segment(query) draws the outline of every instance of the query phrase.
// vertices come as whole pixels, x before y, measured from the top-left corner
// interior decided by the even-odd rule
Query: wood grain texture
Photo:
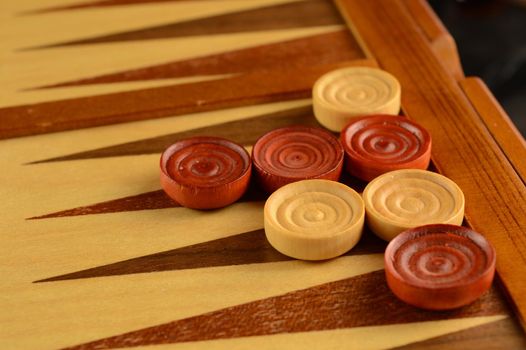
[[[185,114],[232,107],[309,97],[311,86],[318,77],[330,70],[351,65],[376,65],[372,60],[356,60],[342,63],[307,67],[293,70],[279,69],[268,71],[253,72],[230,78],[189,84],[177,85],[126,92],[35,104],[0,108],[0,139],[21,136],[104,125]]]
[[[344,152],[340,142],[333,134],[322,128],[299,125],[294,125],[276,129],[262,135],[253,146],[251,154],[254,170],[254,178],[262,189],[270,193],[274,192],[281,187],[294,182],[310,179],[322,179],[338,181],[342,171],[344,159]]]
[[[60,87],[147,80],[176,78],[205,75],[215,75],[281,68],[292,69],[314,65],[328,64],[364,58],[362,51],[348,31],[344,29],[332,32],[286,41],[200,57],[166,63],[153,66],[71,81],[44,86],[39,88]]]
[[[415,120],[431,131],[434,142],[432,158],[439,171],[457,183],[466,194],[466,218],[473,228],[487,237],[496,248],[498,257],[497,270],[523,323],[526,318],[526,280],[521,277],[526,275],[526,215],[526,187],[479,118],[455,80],[441,64],[428,45],[424,36],[414,26],[412,20],[404,6],[395,1],[382,2],[383,7],[377,0],[364,2],[353,0],[337,0],[338,5],[355,34],[361,36],[360,43],[367,46],[366,51],[379,61],[380,66],[396,75],[403,87],[402,106],[407,117]],[[371,26],[369,23],[382,22],[383,26]]]
[[[440,61],[450,72],[457,80],[463,79],[464,75],[459,56],[455,41],[427,2],[423,0],[406,0],[401,2],[405,6],[412,17],[421,29],[429,41],[431,48]]]
[[[165,2],[188,1],[186,0],[101,0],[97,1],[93,1],[79,2],[79,3],[62,6],[47,7],[45,8],[29,11],[24,12],[23,14],[40,14],[53,12],[60,11],[67,11],[84,9],[97,8],[111,7],[116,6],[125,6],[141,4],[160,3]],[[198,0],[192,0],[195,1],[200,1]]]
[[[366,181],[370,181],[386,172],[401,169],[407,169],[411,168],[424,170],[428,168],[430,160],[432,140],[428,131],[417,124],[404,117],[384,115],[371,115],[373,116],[359,117],[355,118],[345,126],[341,133],[340,138],[346,154],[346,170],[351,174]]]
[[[355,117],[378,114],[398,115],[400,111],[401,89],[396,77],[381,69],[362,67],[349,67],[332,71],[321,76],[314,85],[312,91],[313,110],[318,121],[326,128],[335,132],[339,132]]]
[[[265,236],[265,231],[261,229],[184,247],[95,267],[58,276],[43,279],[34,282],[49,282],[67,280],[114,276],[133,274],[180,270],[224,266],[255,264],[293,260],[287,256],[282,254],[271,246]],[[382,254],[386,244],[377,238],[368,231],[353,249],[345,254],[347,256],[369,254]]]
[[[253,0],[249,2],[234,0],[188,1],[156,3],[138,5],[114,7],[57,13],[48,13],[44,15],[22,16],[16,16],[22,11],[33,10],[39,6],[65,4],[69,0],[40,0],[37,5],[33,0],[21,2],[4,2],[2,7],[7,15],[5,18],[6,30],[0,47],[14,47],[18,51],[14,54],[41,55],[59,53],[61,57],[68,56],[68,51],[76,58],[82,61],[82,57],[75,55],[81,51],[96,51],[99,47],[86,45],[76,47],[74,51],[64,50],[29,50],[60,43],[138,30],[142,28],[149,28],[223,15],[290,2],[290,0]],[[118,42],[111,42],[116,45],[137,44],[141,46],[151,44],[155,46],[162,40],[156,40],[152,44],[151,40],[130,40]],[[191,36],[187,39],[199,39],[199,36]],[[112,58],[119,60],[119,54]],[[266,30],[252,33],[256,35]],[[215,35],[212,35],[209,40],[214,40]],[[307,30],[314,27],[302,27]],[[35,28],[46,28],[41,30],[35,30]],[[180,40],[186,36],[179,36]]]
[[[305,0],[248,10],[204,18],[162,25],[153,27],[107,35],[31,48],[29,49],[38,49],[77,45],[85,45],[125,41],[146,40],[191,36],[212,35],[226,33],[248,32],[292,28],[323,26],[342,23],[342,18],[329,0]]]
[[[59,218],[89,215],[130,212],[135,211],[164,209],[167,208],[179,208],[182,206],[170,198],[161,190],[153,191],[92,204],[50,213],[27,218],[27,220],[33,220]],[[247,191],[238,201],[239,203],[248,202],[261,202],[266,200],[268,196],[257,184],[256,182],[252,182]],[[362,192],[366,185],[366,183],[348,175],[344,174],[339,181],[359,192]],[[172,214],[177,218],[177,214]]]
[[[466,95],[495,140],[506,155],[516,171],[521,177],[524,183],[526,181],[526,142],[509,117],[497,101],[486,85],[481,79],[474,77],[470,77],[458,82]]]
[[[54,41],[62,37],[80,37],[87,34],[89,26],[81,23],[75,27],[72,17],[66,16],[56,23],[44,16],[37,25],[48,28],[53,22],[59,29],[68,28],[67,35],[60,31],[44,31],[39,35],[26,36],[26,32],[31,30],[30,24],[16,26],[6,34],[6,40],[3,44],[6,54],[3,62],[11,68],[1,78],[3,88],[0,92],[1,106],[11,106],[102,94],[216,79],[229,74],[190,76],[186,77],[99,84],[81,85],[74,88],[34,89],[38,87],[164,64],[251,48],[264,45],[302,38],[343,29],[343,25],[336,25],[254,32],[248,32],[144,41],[117,42],[101,45],[88,45],[72,48],[59,48],[51,50],[19,51],[21,47]],[[182,17],[186,6],[197,13],[202,12],[202,8],[216,12],[226,12],[240,8],[278,2],[287,0],[256,0],[248,2],[241,2],[237,0],[218,0],[225,4],[221,9],[214,8],[208,9],[204,2],[184,2],[173,6],[176,10],[160,9],[150,6],[139,16],[140,8],[116,9],[97,16],[105,25],[100,31],[105,32],[122,27],[138,27],[145,26],[137,18],[145,18],[144,21],[155,22],[163,21],[163,17],[156,20],[158,13],[170,13],[174,17]],[[80,14],[83,22],[88,22],[94,15]],[[116,23],[111,24],[112,18],[120,16],[124,19],[115,18]],[[135,19],[126,25],[128,16]]]
[[[364,230],[365,208],[360,194],[348,187],[333,180],[319,179],[308,179],[287,184],[273,192],[264,204],[264,227],[266,236],[270,244],[283,254],[302,260],[323,260],[335,258],[347,252],[358,243]],[[343,161],[343,151],[341,151],[341,161]]]
[[[442,175],[429,171],[418,169],[402,169],[384,173],[368,183],[363,192],[363,198],[367,214],[366,222],[373,232],[383,239],[390,241],[397,238],[400,233],[412,228],[435,223],[461,225],[464,219],[465,197],[460,188],[453,181]]]
[[[450,350],[460,350],[482,347],[487,350],[499,350],[504,349],[517,350],[526,348],[526,340],[521,328],[513,318],[508,318],[479,326],[437,337],[427,340],[393,348],[391,350],[417,350],[421,349],[432,350],[438,350],[446,348]]]
[[[35,282],[47,282],[121,275],[202,268],[220,266],[273,262],[291,260],[271,247],[266,240],[263,230],[256,230],[219,239],[175,249],[92,268],[63,275],[43,279]]]
[[[167,195],[186,208],[199,209],[219,209],[234,203],[243,196],[248,188],[252,172],[252,163],[250,155],[244,147],[227,139],[211,136],[198,136],[176,142],[170,146],[163,152],[160,162],[160,178],[161,186]]]
[[[400,234],[391,241],[385,251],[385,265],[386,279],[391,291],[401,299],[412,305],[431,310],[444,310],[453,309],[470,304],[490,288],[494,277],[496,257],[494,249],[483,236],[472,230],[463,226],[436,224],[432,224],[407,230]]]
[[[231,140],[244,146],[253,145],[260,136],[276,128],[280,128],[290,125],[301,125],[318,127],[320,126],[313,115],[311,106],[305,106],[257,116],[245,119],[217,124],[189,130],[121,144],[66,155],[33,162],[28,164],[36,164],[49,162],[124,156],[160,153],[170,145],[179,140],[191,137],[206,135],[213,135]]]
[[[32,220],[58,218],[66,217],[90,215],[116,213],[145,210],[152,210],[170,208],[181,208],[181,205],[170,198],[165,194],[163,190],[158,190],[139,194],[74,208],[27,218],[27,220]],[[253,181],[246,192],[237,202],[259,202],[267,200],[268,194],[263,192]],[[339,182],[344,183],[355,190],[361,192],[367,184],[351,176],[343,175]]]
[[[410,308],[390,295],[382,275],[384,245],[368,231],[350,252],[341,257],[317,263],[289,259],[274,251],[262,236],[264,195],[258,194],[226,208],[205,213],[180,207],[159,191],[158,168],[160,152],[178,139],[200,135],[231,137],[245,146],[251,146],[259,135],[275,127],[293,124],[316,125],[308,99],[264,104],[268,101],[295,98],[279,95],[297,77],[293,74],[269,96],[260,96],[263,104],[250,105],[255,101],[220,101],[225,92],[208,95],[206,110],[193,104],[184,112],[168,112],[173,103],[180,108],[178,97],[162,107],[167,117],[139,120],[156,108],[150,97],[160,93],[167,101],[187,88],[194,91],[187,101],[198,101],[203,80],[216,80],[215,90],[233,89],[232,79],[258,73],[257,87],[241,84],[231,95],[243,98],[266,85],[278,68],[303,74],[305,66],[337,61],[364,51],[356,47],[357,40],[341,30],[342,20],[329,1],[253,0],[64,0],[21,0],[2,3],[0,45],[3,106],[20,106],[37,115],[20,113],[12,120],[47,133],[55,116],[71,123],[63,132],[0,140],[0,233],[0,304],[5,315],[0,318],[0,347],[12,349],[55,349],[118,335],[114,343],[125,344],[124,333],[133,342],[181,342],[156,346],[160,349],[206,347],[212,349],[254,348],[267,349],[388,348],[432,338],[509,317],[501,295],[493,290],[477,303],[453,313],[433,314]],[[437,25],[428,15],[420,15],[398,2],[411,17],[410,24],[436,57],[433,31]],[[471,334],[469,343],[455,337],[442,339],[446,347],[458,341],[469,349],[481,349],[489,340],[483,332]],[[392,27],[391,17],[380,14],[373,24],[390,28],[386,40],[406,48],[406,43]],[[21,48],[96,39],[109,42],[27,51]],[[495,336],[505,346],[504,336],[518,330],[513,318]],[[94,103],[89,99],[70,99],[135,90]],[[360,191],[366,183],[346,175],[340,180]],[[64,7],[62,11],[20,16],[23,11]],[[82,118],[83,126],[75,121],[82,109],[85,117],[107,118],[100,125]],[[173,90],[153,90],[141,95],[147,88],[187,83]],[[27,91],[34,87],[79,82],[85,84]],[[41,119],[42,101],[58,102]],[[382,0],[379,11],[393,12],[390,0]],[[420,55],[419,51],[409,48],[400,55]],[[0,116],[0,130],[11,122]],[[443,91],[441,84],[424,93]],[[224,74],[244,74],[225,79]],[[25,220],[39,214],[40,220]],[[409,69],[421,71],[420,64]],[[199,343],[206,337],[217,339]]]
[[[91,215],[129,212],[134,211],[164,209],[167,208],[180,208],[181,205],[166,195],[162,189],[144,193],[78,207],[27,218],[27,220],[33,220],[57,218]],[[254,180],[250,185],[246,193],[240,198],[238,202],[260,202],[265,201],[269,195],[265,193]],[[362,192],[367,183],[343,173],[339,181],[359,192]],[[177,218],[177,213],[173,215]]]
[[[163,190],[157,190],[126,197],[104,202],[75,208],[57,212],[28,218],[27,220],[56,218],[63,217],[100,214],[122,212],[126,211],[149,210],[176,207],[180,207],[180,204],[168,197]]]
[[[28,218],[28,220],[58,218],[76,216],[104,214],[144,210],[151,210],[169,208],[177,208],[182,206],[167,196],[163,190],[157,190],[117,199],[56,212]],[[242,202],[249,202],[264,201],[267,196],[254,186],[251,186],[243,196],[237,201]]]
[[[457,310],[445,312],[428,312],[417,309],[399,301],[389,291],[385,283],[383,270],[370,273],[305,289],[278,296],[220,310],[201,315],[127,333],[76,346],[69,347],[66,349],[106,349],[218,339],[336,329],[352,327],[377,326],[381,325],[500,314],[504,313],[506,308],[493,289],[471,305]],[[382,305],[382,312],[378,312],[378,305]]]

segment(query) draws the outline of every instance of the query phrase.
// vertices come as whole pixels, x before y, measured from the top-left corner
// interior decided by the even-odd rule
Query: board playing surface
[[[71,0],[22,0],[0,4],[0,168],[0,270],[2,274],[0,285],[0,346],[5,349],[111,348],[148,347],[153,349],[206,347],[213,349],[252,348],[441,348],[526,348],[526,340],[498,284],[472,305],[450,312],[427,312],[399,302],[386,286],[383,269],[384,243],[368,232],[355,248],[338,259],[315,263],[294,260],[278,253],[267,243],[262,228],[264,195],[254,187],[236,204],[216,211],[197,211],[179,207],[161,191],[159,181],[159,153],[178,139],[199,135],[223,136],[250,148],[265,131],[292,124],[315,125],[309,91],[317,77],[330,70],[347,65],[374,66],[378,63],[360,45],[331,1],[321,0],[106,0],[81,3]],[[426,27],[415,1],[407,1],[408,13],[415,16],[419,30],[432,37],[434,27]],[[344,181],[360,191],[365,184],[347,177]],[[454,76],[460,74],[454,59],[446,63]],[[436,40],[431,47],[440,55],[443,43]]]

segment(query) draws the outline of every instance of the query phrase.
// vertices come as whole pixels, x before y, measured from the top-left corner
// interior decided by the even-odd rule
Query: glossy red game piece
[[[341,139],[346,155],[346,170],[351,174],[366,181],[370,181],[381,174],[394,170],[403,169],[427,169],[430,160],[431,150],[431,136],[424,128],[404,117],[388,115],[363,116],[354,119],[341,131]]]
[[[262,188],[268,192],[272,192],[285,185],[293,182],[308,179],[324,179],[338,181],[343,167],[344,152],[339,140],[330,133],[320,128],[301,126],[292,126],[274,130],[262,136],[255,144],[252,151],[252,158],[256,177]]]
[[[185,207],[197,209],[212,209],[226,206],[238,200],[244,193],[248,187],[251,175],[251,161],[248,152],[241,146],[228,140],[216,137],[194,137],[177,142],[166,149],[160,159],[161,174],[160,178],[162,187],[170,197]]]
[[[439,310],[453,309],[469,304],[475,300],[490,287],[494,275],[496,259],[494,248],[483,236],[468,228],[452,225],[437,224],[423,226],[407,230],[396,237],[390,242],[385,251],[385,268],[387,283],[394,294],[399,298],[409,304],[426,309]]]

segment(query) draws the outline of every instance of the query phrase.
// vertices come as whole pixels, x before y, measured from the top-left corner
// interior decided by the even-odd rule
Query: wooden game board
[[[518,322],[526,308],[526,187],[526,149],[523,141],[482,82],[476,78],[464,78],[453,41],[423,0],[337,0],[336,5],[328,0],[99,0],[81,3],[76,0],[19,0],[0,3],[0,212],[1,290],[0,349],[91,349],[136,347],[152,349],[205,347],[210,349],[263,348],[387,348],[510,349],[526,347],[526,338]],[[381,66],[401,80],[403,113],[427,127],[432,132],[434,168],[457,182],[466,194],[466,223],[488,237],[497,246],[499,279],[491,290],[472,305],[450,312],[426,312],[397,301],[385,284],[382,256],[385,244],[368,232],[355,249],[339,258],[317,263],[293,260],[276,252],[264,239],[262,210],[265,197],[254,187],[239,203],[218,211],[196,211],[179,207],[160,191],[158,162],[163,149],[178,139],[195,135],[223,135],[249,148],[261,134],[276,127],[293,124],[316,125],[309,97],[314,80],[328,70],[347,65]],[[364,183],[345,178],[354,188],[361,189]]]

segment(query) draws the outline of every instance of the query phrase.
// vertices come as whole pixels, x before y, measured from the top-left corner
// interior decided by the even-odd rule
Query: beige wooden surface
[[[175,207],[27,220],[34,217],[159,190],[158,167],[159,153],[146,152],[129,155],[29,164],[37,161],[213,126],[311,105],[310,99],[302,98],[212,111],[10,139],[0,140],[0,296],[0,347],[6,349],[55,349],[89,342],[253,302],[264,301],[286,293],[315,288],[324,283],[365,276],[383,268],[382,253],[351,255],[319,263],[290,260],[216,266],[145,273],[131,273],[39,283],[35,281],[249,232],[263,228],[263,201],[250,201],[236,204],[219,211],[203,212]],[[263,30],[145,40],[137,40],[40,49],[29,48],[172,23],[296,2],[289,0],[218,0],[154,2],[21,15],[28,11],[77,3],[72,0],[23,0],[1,2],[0,14],[0,108],[27,105],[27,111],[36,103],[222,78],[233,73],[35,90],[32,88],[164,63],[340,31],[345,27],[342,21],[321,25],[301,25]],[[313,331],[285,331],[271,334],[272,325],[266,325],[259,335],[219,337],[188,342],[151,342],[152,349],[201,347],[222,349],[243,348],[336,348],[349,347],[379,349],[401,346],[508,319],[515,322],[498,292],[493,291],[482,302],[457,314],[430,315],[409,309],[405,321],[346,327],[322,324]],[[382,305],[371,302],[362,308],[383,313]],[[389,305],[398,302],[386,293],[381,300]],[[513,344],[521,344],[522,337],[513,333]],[[417,316],[425,321],[417,322],[410,319]],[[285,324],[294,322],[283,315]],[[271,310],[279,315],[287,310]]]

